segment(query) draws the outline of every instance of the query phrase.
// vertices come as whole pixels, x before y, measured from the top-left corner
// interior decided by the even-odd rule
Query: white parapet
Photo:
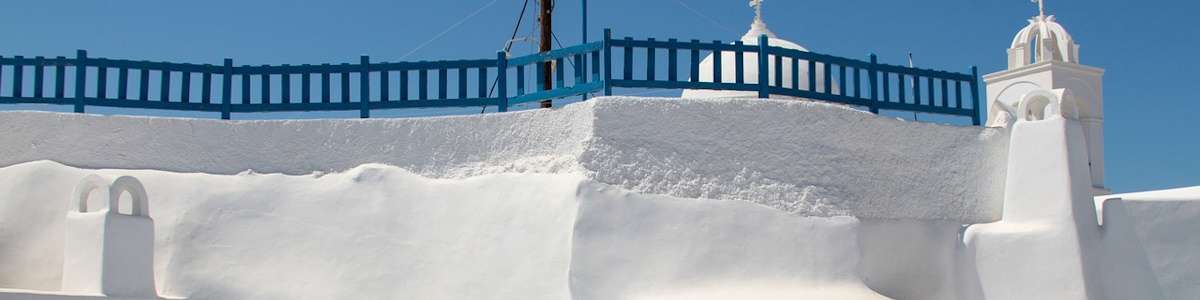
[[[1140,242],[1136,244],[1146,251],[1147,258],[1167,299],[1200,299],[1200,234],[1196,234],[1200,229],[1200,186],[1193,187],[1150,191],[1095,197],[1098,206],[1103,208],[1104,226],[1119,225],[1121,220],[1113,217],[1119,212],[1127,212],[1132,219],[1126,227],[1118,230],[1134,230]],[[1111,204],[1121,204],[1116,208]]]
[[[190,173],[235,174],[250,169],[262,173],[308,174],[314,171],[337,172],[372,162],[397,166],[432,178],[452,178],[508,172],[581,173],[596,181],[641,192],[683,197],[749,201],[808,217],[846,215],[892,219],[956,220],[966,223],[990,222],[999,219],[1008,130],[900,121],[837,105],[804,101],[733,99],[682,99],[601,97],[555,110],[536,110],[474,116],[353,120],[279,120],[226,122],[219,120],[129,117],[27,112],[0,112],[0,128],[10,128],[0,148],[0,167],[45,159],[90,168],[145,169]],[[96,145],[87,151],[72,150],[77,145]]]
[[[111,297],[134,298],[156,298],[153,271],[154,225],[149,213],[145,189],[135,177],[123,176],[112,180],[96,175],[89,175],[80,182],[72,194],[71,207],[66,216],[66,234],[61,289],[65,292],[99,294]],[[108,207],[88,210],[88,200],[95,191],[106,200]],[[131,200],[130,215],[119,213],[119,201],[126,193]]]
[[[1162,294],[1145,258],[1145,254],[1129,226],[1128,216],[1118,203],[1107,203],[1102,227],[1092,195],[1092,179],[1088,164],[1088,149],[1075,105],[1062,91],[1036,90],[1026,94],[1019,104],[1010,142],[1003,215],[1001,222],[971,225],[964,234],[966,265],[974,268],[976,287],[962,288],[964,299],[1163,299]]]

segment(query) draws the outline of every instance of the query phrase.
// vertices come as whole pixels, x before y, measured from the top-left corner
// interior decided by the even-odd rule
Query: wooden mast
[[[553,0],[540,0],[539,20],[540,26],[540,39],[539,52],[544,53],[552,50],[552,20]],[[544,62],[542,65],[543,70],[541,79],[543,83],[542,90],[549,90],[553,89],[552,77],[555,66],[550,62]],[[552,107],[552,100],[544,100],[540,102],[540,108],[548,108]]]

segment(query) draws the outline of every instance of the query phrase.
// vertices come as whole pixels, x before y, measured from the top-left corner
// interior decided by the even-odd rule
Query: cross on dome
[[[793,42],[780,38],[768,28],[762,17],[762,5],[764,0],[749,0],[749,6],[755,10],[755,17],[749,29],[739,40],[743,45],[752,46],[759,45],[761,37],[765,35],[770,46],[787,49],[808,52],[806,48]],[[753,53],[743,53],[742,60],[732,51],[720,51],[721,58],[720,62],[721,78],[727,82],[738,76],[739,66],[743,71],[743,81],[747,83],[756,83],[758,79],[757,54]],[[756,92],[744,91],[713,90],[699,89],[685,89],[681,96],[685,98],[753,98],[758,96]],[[809,74],[808,68],[799,68],[793,71],[791,63],[779,65],[769,64],[768,80],[775,80],[788,83],[794,82],[792,73],[799,78],[808,78]],[[714,71],[717,64],[714,55],[710,53],[699,62],[698,80],[702,82],[714,82]],[[813,76],[818,87],[824,85],[824,69],[818,68]],[[798,97],[774,94],[771,98],[793,99]],[[832,82],[831,89],[838,92],[841,86]],[[781,78],[775,78],[776,74]]]
[[[1043,17],[1045,16],[1044,1],[1045,0],[1031,0],[1031,2],[1037,3],[1039,8],[1039,16]]]
[[[751,29],[743,38],[743,40],[753,40],[751,41],[747,41],[748,44],[752,43],[756,45],[758,36],[764,34],[771,38],[776,38],[776,35],[768,29],[762,18],[762,2],[765,0],[749,0],[749,6],[755,9],[755,18],[751,25]],[[745,38],[749,36],[749,39]]]
[[[755,9],[755,23],[762,23],[762,4],[763,0],[750,0],[749,5]]]

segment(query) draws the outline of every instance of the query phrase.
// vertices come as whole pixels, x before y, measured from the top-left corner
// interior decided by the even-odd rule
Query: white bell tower
[[[1054,16],[1045,14],[1042,1],[1036,0],[1039,5],[1039,14],[1029,20],[1029,24],[1017,33],[1008,51],[1008,69],[984,76],[987,93],[988,126],[1009,126],[1017,114],[1018,103],[1029,93],[1038,90],[1065,90],[1064,96],[1073,98],[1070,102],[1076,103],[1080,121],[1086,136],[1093,190],[1096,195],[1109,194],[1104,185],[1103,91],[1102,86],[1103,69],[1080,64],[1079,47],[1063,26],[1059,24]]]

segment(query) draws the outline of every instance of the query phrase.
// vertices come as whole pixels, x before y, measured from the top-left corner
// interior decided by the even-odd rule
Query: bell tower
[[[1019,102],[1029,93],[1039,90],[1062,90],[1063,96],[1072,98],[1069,102],[1074,103],[1083,129],[1088,150],[1090,172],[1094,194],[1099,195],[1110,193],[1104,185],[1103,91],[1102,86],[1103,69],[1081,64],[1079,46],[1053,15],[1046,15],[1042,1],[1038,0],[1039,14],[1028,20],[1029,24],[1016,34],[1008,51],[1007,70],[985,75],[988,117],[987,127],[1008,127],[1018,113]]]

